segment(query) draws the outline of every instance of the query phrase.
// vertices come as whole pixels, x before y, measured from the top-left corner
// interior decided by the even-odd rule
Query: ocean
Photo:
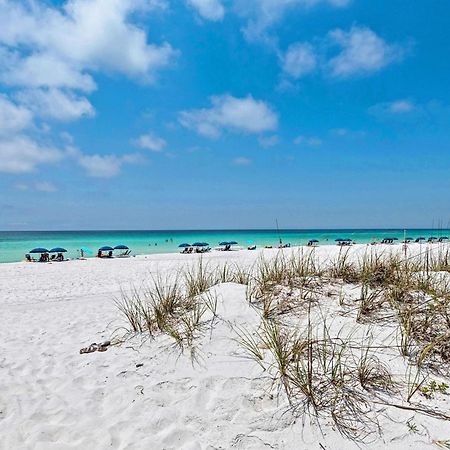
[[[188,231],[184,230],[172,231],[27,231],[0,231],[0,262],[15,262],[23,260],[25,254],[35,247],[43,247],[49,249],[56,247],[63,247],[67,249],[66,258],[75,258],[79,257],[79,249],[83,247],[93,251],[88,256],[95,256],[98,249],[102,246],[108,245],[113,247],[120,244],[128,245],[133,254],[149,254],[179,252],[178,246],[183,243],[206,242],[212,247],[216,246],[222,241],[236,240],[243,248],[252,245],[262,246],[269,245],[277,246],[280,239],[284,242],[293,245],[304,245],[311,239],[319,239],[319,245],[333,244],[336,238],[349,238],[359,243],[368,243],[374,240],[380,240],[386,237],[397,237],[400,241],[404,236],[405,230],[395,229],[342,229],[338,230],[204,230]],[[406,235],[411,238],[437,236],[450,236],[450,230],[415,229],[406,231]]]

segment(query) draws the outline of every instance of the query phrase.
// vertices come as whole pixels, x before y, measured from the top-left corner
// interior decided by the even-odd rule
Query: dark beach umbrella
[[[314,243],[318,243],[320,241],[316,239],[313,239],[308,242]]]
[[[183,243],[178,246],[180,248],[187,248],[191,247],[191,245],[187,243]]]
[[[341,242],[346,241],[344,239],[340,238],[336,239],[335,238],[335,242]]]
[[[420,241],[426,240],[425,237],[420,237],[416,239],[417,242]]]
[[[229,244],[232,245],[238,245],[238,242],[234,241],[230,241]]]
[[[105,251],[113,251],[114,249],[112,247],[108,246],[104,246],[102,247],[98,250],[102,252]]]
[[[450,238],[446,237],[441,237],[440,240],[447,240]]]
[[[52,249],[48,252],[51,253],[63,253],[67,252],[67,250],[61,247],[56,247]]]
[[[432,237],[434,236],[430,237],[429,236],[429,240],[435,240],[438,238],[436,237]]]
[[[125,245],[121,244],[122,245],[118,245],[114,247],[114,250],[129,250],[129,247]]]
[[[222,246],[226,246],[231,244],[230,242],[222,241],[224,242],[220,242],[219,245]]]
[[[45,248],[35,248],[28,253],[48,253],[48,250]]]
[[[203,247],[205,247],[209,246],[209,243],[206,243],[205,242],[201,243],[202,248]]]

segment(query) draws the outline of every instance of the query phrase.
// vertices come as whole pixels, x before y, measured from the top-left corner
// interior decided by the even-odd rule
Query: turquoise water
[[[78,249],[85,246],[92,251],[94,257],[98,248],[105,245],[114,246],[121,244],[129,246],[133,254],[147,254],[179,252],[178,245],[182,243],[192,243],[198,241],[209,243],[211,247],[215,247],[222,241],[236,240],[243,248],[253,244],[258,246],[277,245],[281,236],[283,243],[290,243],[294,245],[304,245],[311,239],[319,239],[319,245],[334,243],[336,238],[350,238],[359,243],[368,243],[374,240],[380,240],[385,237],[395,237],[402,239],[404,235],[404,230],[351,230],[279,230],[248,230],[166,231],[82,231],[38,232],[31,231],[23,232],[0,232],[0,262],[13,262],[23,260],[25,254],[35,247],[44,247],[49,249],[58,246],[68,249],[67,258],[75,258],[79,256]],[[450,236],[450,230],[415,229],[406,231],[407,237]]]

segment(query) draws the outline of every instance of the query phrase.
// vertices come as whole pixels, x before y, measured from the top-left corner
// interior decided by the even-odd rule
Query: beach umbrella
[[[335,242],[341,242],[346,241],[344,239],[340,238],[336,239],[335,238]]]
[[[316,239],[313,239],[308,242],[314,243],[318,243],[320,241]]]
[[[187,243],[183,243],[178,246],[180,248],[186,248],[191,247],[191,245]]]
[[[28,253],[48,253],[48,250],[45,248],[35,248]]]
[[[234,241],[230,241],[229,244],[232,245],[238,245],[238,242]]]
[[[118,245],[114,247],[114,250],[129,250],[129,247],[125,245],[121,244],[122,245]]]
[[[114,249],[112,247],[108,246],[104,246],[100,248],[99,247],[99,251],[103,252],[104,251],[113,251]]]
[[[220,242],[219,245],[222,246],[226,246],[231,244],[230,242],[224,241],[222,242]]]
[[[204,247],[209,246],[209,244],[204,242],[195,242],[197,243],[193,243],[192,246],[195,247]]]
[[[67,250],[61,247],[56,247],[52,249],[48,252],[51,253],[63,253],[67,252]]]
[[[419,237],[415,240],[417,241],[421,241],[425,240],[425,237]]]
[[[443,237],[439,238],[442,240],[448,240],[449,238],[445,236]]]

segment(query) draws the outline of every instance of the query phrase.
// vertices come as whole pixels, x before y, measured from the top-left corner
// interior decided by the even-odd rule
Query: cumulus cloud
[[[302,43],[298,42],[291,45],[282,57],[282,68],[284,72],[292,78],[297,79],[314,71],[317,65],[317,58],[312,45],[308,43]]]
[[[272,135],[270,136],[264,136],[259,138],[258,140],[260,145],[265,148],[272,147],[276,145],[280,142],[279,136],[277,135]]]
[[[357,74],[366,74],[378,71],[389,64],[401,60],[404,54],[404,50],[399,44],[390,44],[370,29],[366,27],[353,26],[348,32],[341,29],[337,29],[329,33],[329,37],[331,42],[340,48],[339,53],[329,61],[329,65],[332,76],[339,77],[346,77]]]
[[[237,157],[232,160],[232,164],[238,166],[246,166],[251,165],[252,161],[251,159],[244,157]]]
[[[68,0],[52,6],[49,2],[20,0],[0,0],[0,82],[10,88],[10,98],[0,95],[0,172],[25,173],[35,170],[39,165],[54,163],[74,154],[47,144],[41,144],[39,139],[33,137],[38,128],[32,121],[38,117],[63,121],[70,121],[93,116],[96,112],[86,96],[96,89],[95,74],[101,72],[107,74],[118,74],[143,82],[153,82],[158,71],[168,65],[177,53],[167,42],[152,43],[148,41],[147,32],[135,19],[139,16],[157,8],[161,9],[167,6],[166,0]],[[123,165],[136,161],[136,155],[88,155],[77,151],[75,161],[92,176],[107,177],[117,175]]]
[[[245,38],[250,41],[271,41],[267,34],[267,30],[282,19],[289,9],[300,8],[306,10],[320,4],[327,4],[333,7],[346,7],[350,2],[350,0],[235,0],[235,8],[241,16],[247,19],[247,23],[243,30]]]
[[[179,121],[184,127],[195,130],[199,134],[212,138],[218,138],[224,129],[234,132],[259,133],[266,131],[272,131],[276,129],[278,125],[278,116],[266,102],[260,100],[256,100],[250,95],[242,98],[238,98],[228,95],[216,96],[210,98],[211,104],[211,108],[197,109],[186,111],[182,111],[179,116]]]
[[[19,92],[17,96],[18,100],[34,112],[36,116],[41,116],[45,118],[51,118],[63,121],[70,121],[79,119],[83,117],[91,117],[95,115],[94,109],[90,102],[84,97],[77,96],[70,92],[65,92],[61,90],[52,88],[53,89],[34,89]]]
[[[373,106],[369,108],[369,112],[375,115],[402,115],[414,112],[419,109],[417,105],[412,101],[407,99],[401,99],[396,101],[380,103]]]
[[[152,132],[145,134],[140,136],[136,141],[136,145],[141,148],[156,152],[159,152],[163,150],[167,144],[165,140]]]
[[[32,121],[32,113],[27,108],[18,105],[14,103],[5,96],[0,94],[0,136],[11,133],[12,134],[24,129],[31,125]]]
[[[312,147],[316,147],[322,145],[322,141],[320,138],[312,136],[307,137],[309,136],[299,135],[301,136],[297,136],[294,140],[294,144],[299,145],[304,145]]]
[[[28,85],[54,87],[75,87],[86,90],[93,88],[92,78],[84,72],[100,70],[110,71],[147,80],[151,80],[158,69],[167,65],[174,54],[172,47],[165,42],[159,45],[148,43],[146,32],[129,20],[131,15],[142,11],[149,6],[145,0],[70,0],[61,8],[53,7],[38,3],[31,3],[3,0],[0,4],[0,43],[9,48],[17,51],[9,57],[9,69],[1,77],[11,84]],[[28,79],[30,74],[38,75],[38,80]],[[25,53],[18,54],[17,49],[27,48]]]
[[[143,160],[140,155],[136,154],[115,155],[111,154],[87,154],[83,153],[78,149],[73,147],[68,149],[67,154],[77,162],[77,164],[85,170],[88,176],[98,178],[111,178],[117,176],[121,171],[124,164],[135,164]]]
[[[225,14],[225,9],[223,5],[220,0],[187,0],[188,5],[195,9],[200,16],[205,19],[212,21],[218,21],[222,20]]]
[[[57,188],[53,183],[46,181],[39,181],[33,184],[34,188],[34,189],[41,192],[45,192],[49,193],[58,191],[57,190]]]
[[[56,163],[64,157],[63,152],[51,146],[41,145],[28,137],[20,135],[4,139],[0,138],[0,172],[19,174],[28,173],[34,171],[39,165]]]

